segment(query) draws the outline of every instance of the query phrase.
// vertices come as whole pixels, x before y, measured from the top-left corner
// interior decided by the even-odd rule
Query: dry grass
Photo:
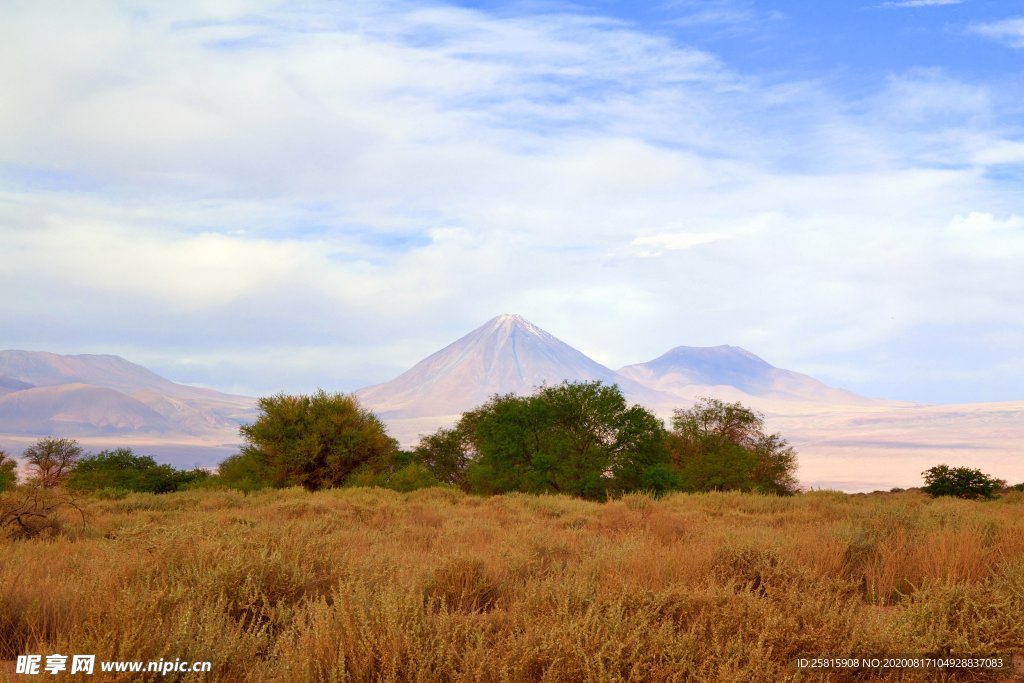
[[[795,668],[797,656],[837,656],[1024,653],[1024,494],[989,503],[928,499],[915,492],[873,497],[817,492],[786,499],[739,494],[678,495],[659,500],[636,494],[603,505],[561,497],[514,495],[480,498],[438,489],[402,494],[382,490],[350,489],[315,493],[289,489],[245,496],[232,492],[194,492],[85,502],[90,524],[84,529],[69,522],[59,537],[0,542],[0,663],[22,653],[95,653],[99,659],[213,660],[212,681],[554,681],[1011,680],[1013,673],[940,676],[936,671],[834,672],[825,677]]]

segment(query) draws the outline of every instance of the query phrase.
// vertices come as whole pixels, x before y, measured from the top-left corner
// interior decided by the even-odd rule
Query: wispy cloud
[[[632,240],[630,244],[635,255],[643,257],[651,257],[658,256],[667,251],[677,251],[719,241],[725,237],[717,233],[663,232],[653,235],[638,237]]]
[[[893,0],[893,1],[881,3],[878,7],[887,8],[915,8],[937,6],[944,6],[962,4],[965,0]]]
[[[740,34],[753,37],[763,35],[770,23],[782,21],[786,15],[776,10],[766,10],[747,0],[667,0],[658,6],[666,15],[665,24],[685,29],[697,28],[719,36]]]
[[[970,28],[975,33],[1003,42],[1014,48],[1024,48],[1024,16],[1014,17],[992,22],[975,24]]]

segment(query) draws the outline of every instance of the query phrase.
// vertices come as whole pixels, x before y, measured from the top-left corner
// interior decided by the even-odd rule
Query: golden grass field
[[[211,660],[213,673],[187,681],[548,681],[1019,680],[1024,672],[1024,493],[1011,493],[991,503],[929,498],[915,492],[868,496],[815,492],[784,498],[732,493],[650,497],[635,494],[603,504],[562,497],[513,494],[486,498],[435,488],[403,494],[378,489],[343,489],[313,493],[292,489],[249,495],[224,491],[195,491],[165,495],[133,494],[121,500],[82,499],[89,520],[84,528],[69,517],[64,534],[47,539],[0,542],[0,662],[24,653],[95,653],[99,659]],[[996,673],[916,670],[815,672],[796,669],[796,657],[945,655],[1016,654],[1016,667]],[[58,676],[16,677],[7,663],[5,676],[14,680],[62,680]],[[63,680],[128,680],[96,674]]]

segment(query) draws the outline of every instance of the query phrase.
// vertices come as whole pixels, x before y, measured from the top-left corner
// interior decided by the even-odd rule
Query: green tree
[[[465,414],[456,429],[466,435],[472,460],[466,470],[466,481],[471,490],[486,493],[513,491],[565,493],[599,501],[611,493],[643,489],[663,491],[678,485],[664,445],[664,428],[659,419],[641,406],[628,406],[617,385],[606,386],[599,382],[564,382],[558,386],[543,387],[532,396],[521,397],[513,395],[495,396],[482,406]]]
[[[53,488],[63,485],[83,451],[75,440],[64,438],[57,438],[47,437],[39,440],[23,452],[22,456],[28,466],[30,473],[30,482],[45,488]]]
[[[13,488],[17,482],[17,462],[0,448],[0,492]]]
[[[700,491],[719,490],[753,491],[783,495],[795,493],[798,489],[795,473],[797,463],[795,452],[780,435],[765,433],[763,416],[739,403],[726,403],[717,399],[703,397],[691,409],[674,411],[668,442],[673,461],[683,477],[688,489]]]
[[[130,448],[106,450],[94,455],[85,456],[77,460],[67,479],[68,490],[95,491],[102,489],[121,489],[126,491],[164,493],[178,490],[187,484],[206,476],[206,472],[178,470],[171,466],[158,464],[151,456],[136,455]]]
[[[452,428],[442,428],[433,434],[422,437],[412,455],[414,460],[430,472],[439,482],[456,486],[464,486],[466,471],[473,453],[472,446],[466,427],[467,422],[460,427]]]
[[[925,483],[921,490],[933,497],[946,496],[952,496],[967,499],[976,499],[980,498],[989,499],[996,497],[997,492],[1005,486],[1006,482],[989,476],[977,469],[962,467],[953,468],[946,465],[940,465],[930,468],[922,473]]]
[[[268,480],[275,486],[301,485],[310,490],[344,485],[352,473],[361,467],[385,466],[390,456],[397,448],[397,442],[388,435],[382,422],[370,411],[360,407],[354,396],[320,391],[312,395],[278,395],[259,399],[259,414],[255,423],[241,427],[241,433],[246,442],[241,455],[247,458],[256,458],[266,470]]]

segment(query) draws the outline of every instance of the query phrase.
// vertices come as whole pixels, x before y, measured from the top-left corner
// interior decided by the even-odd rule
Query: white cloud
[[[998,258],[1003,258],[1013,255],[1024,255],[1024,216],[1013,215],[1000,219],[988,212],[972,212],[965,216],[957,215],[949,223],[948,230],[951,235],[963,241],[962,247],[969,248],[986,255]]]
[[[268,353],[296,352],[287,373],[381,380],[405,366],[501,310],[521,312],[614,365],[645,360],[676,344],[741,343],[781,364],[829,350],[865,348],[921,323],[974,317],[1016,307],[1024,295],[996,227],[966,243],[953,226],[985,222],[970,216],[1021,214],[1018,198],[978,165],[1018,163],[1018,135],[1000,122],[1004,94],[936,71],[896,74],[868,97],[851,98],[813,80],[769,83],[729,69],[713,55],[611,21],[563,15],[501,19],[475,10],[387,3],[309,4],[298,10],[267,4],[166,4],[126,13],[117,2],[57,14],[38,2],[7,12],[1,30],[0,165],[8,191],[0,196],[1,318],[10,321],[7,344],[123,349],[166,348],[209,368],[226,353],[251,374],[238,385],[256,386]]]
[[[666,251],[676,251],[714,242],[724,239],[722,235],[715,233],[694,233],[682,232],[666,233],[662,232],[653,235],[638,237],[632,240],[630,244],[635,254],[644,257],[660,256]]]
[[[972,31],[979,34],[1005,43],[1014,48],[1024,48],[1024,16],[1019,17],[1013,17],[997,21],[976,24],[971,27]]]
[[[950,230],[956,233],[967,235],[992,234],[1019,234],[1024,233],[1024,216],[1011,215],[1004,219],[999,219],[990,213],[973,212],[965,216],[955,216],[950,223]]]

